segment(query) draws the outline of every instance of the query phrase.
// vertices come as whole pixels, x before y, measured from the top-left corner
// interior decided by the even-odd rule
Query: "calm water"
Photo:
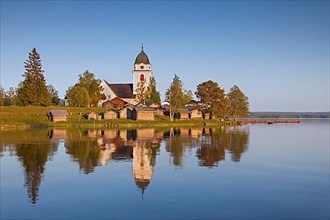
[[[329,120],[306,120],[299,124],[258,125],[229,128],[204,128],[159,130],[155,129],[120,130],[56,130],[2,131],[0,145],[1,171],[1,219],[144,219],[148,218],[157,219],[218,219],[222,218],[243,219],[329,219]]]

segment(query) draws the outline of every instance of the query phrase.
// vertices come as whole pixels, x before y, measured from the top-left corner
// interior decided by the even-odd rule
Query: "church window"
[[[141,73],[140,77],[140,81],[144,81],[145,78],[143,73],[142,75]]]

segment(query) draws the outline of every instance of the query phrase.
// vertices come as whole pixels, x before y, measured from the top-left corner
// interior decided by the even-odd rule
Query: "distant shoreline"
[[[289,118],[302,119],[307,119],[311,118],[312,119],[330,118],[330,112],[251,112],[250,117],[251,118],[282,118],[282,119],[286,118],[291,119]]]

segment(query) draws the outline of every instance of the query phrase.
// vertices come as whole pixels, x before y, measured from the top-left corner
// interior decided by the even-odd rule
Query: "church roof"
[[[150,180],[146,179],[139,179],[135,178],[135,182],[138,188],[142,189],[144,191],[148,186],[150,182]]]
[[[141,63],[146,64],[150,64],[149,58],[148,57],[144,51],[142,46],[142,50],[141,51],[137,56],[135,60],[135,63],[133,64],[139,64]]]
[[[116,147],[114,151],[115,152],[112,152],[111,156],[113,160],[120,161],[128,161],[132,159],[133,159],[133,148],[134,147],[130,146],[122,145],[124,146]]]
[[[122,98],[134,98],[133,91],[133,85],[132,83],[124,84],[111,84],[107,83],[110,88],[115,94],[117,97]]]

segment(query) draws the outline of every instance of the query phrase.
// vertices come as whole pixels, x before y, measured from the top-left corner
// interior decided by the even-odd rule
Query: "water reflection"
[[[210,167],[217,166],[220,161],[225,160],[225,151],[227,150],[231,155],[231,160],[234,162],[239,162],[243,153],[248,149],[249,136],[249,132],[247,128],[243,129],[238,129],[237,127],[231,128],[227,128],[216,129],[212,128],[208,129],[207,128],[203,129],[203,134],[201,139],[201,143],[198,148],[197,153],[197,157],[199,160],[199,166],[205,166]]]
[[[0,144],[0,157],[5,156],[4,152],[8,152],[12,156],[16,156],[23,166],[25,178],[24,182],[30,202],[34,204],[38,201],[39,188],[44,177],[46,164],[57,151],[60,143],[65,147],[65,153],[70,155],[71,161],[78,164],[80,172],[87,174],[94,172],[97,167],[107,166],[112,163],[122,162],[127,163],[132,163],[132,174],[137,187],[141,190],[142,195],[150,184],[157,158],[160,153],[160,147],[164,144],[166,150],[169,154],[171,160],[171,164],[178,168],[184,168],[183,159],[187,157],[192,156],[198,159],[198,165],[204,167],[213,167],[218,166],[219,162],[225,160],[226,152],[230,153],[232,162],[240,162],[243,153],[248,150],[249,132],[248,128],[186,128],[176,129],[172,128],[168,130],[149,128],[147,129],[119,130],[80,130],[76,129],[70,130],[63,129],[41,130],[7,131],[2,132]]]
[[[16,155],[19,161],[21,162],[24,169],[24,187],[26,187],[29,200],[33,205],[37,202],[39,195],[39,191],[40,185],[44,176],[46,162],[53,159],[51,158],[58,149],[58,144],[50,142],[48,137],[47,132],[32,131],[26,132],[20,131],[10,133],[1,136],[1,144],[0,144],[2,153],[6,149],[10,151],[10,155]],[[3,156],[3,153],[0,154]]]

